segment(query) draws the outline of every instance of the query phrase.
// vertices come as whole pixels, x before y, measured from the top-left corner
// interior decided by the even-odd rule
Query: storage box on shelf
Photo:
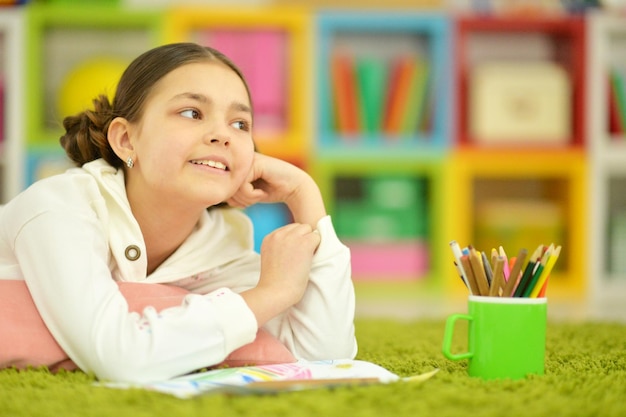
[[[551,275],[548,292],[549,297],[583,301],[587,287],[586,272],[588,251],[586,222],[587,168],[584,153],[579,149],[564,151],[539,152],[527,150],[519,150],[515,152],[491,150],[470,150],[454,155],[451,161],[450,183],[452,199],[450,203],[457,211],[450,219],[454,239],[462,246],[473,245],[478,249],[490,253],[491,249],[503,246],[509,257],[516,256],[520,249],[526,248],[530,255],[540,244],[549,245],[553,243],[564,248]]]
[[[626,86],[614,81],[626,79],[626,17],[601,13],[596,13],[588,16],[588,32],[589,58],[587,62],[589,99],[587,110],[589,125],[588,134],[590,145],[590,215],[588,220],[591,234],[589,244],[590,265],[589,274],[592,285],[593,307],[596,314],[610,314],[611,309],[623,305],[626,288],[626,269],[623,264],[626,247],[626,232],[624,225],[626,210],[626,136],[626,107],[620,104],[626,95]]]
[[[450,63],[450,39],[449,20],[437,14],[390,12],[320,12],[317,17],[317,44],[316,69],[318,98],[315,176],[320,185],[339,235],[352,250],[353,272],[356,280],[400,280],[421,281],[428,287],[437,287],[441,283],[442,259],[446,246],[443,240],[444,169],[449,135],[450,104],[448,84]]]
[[[112,98],[121,72],[133,58],[160,42],[160,14],[151,12],[127,9],[113,5],[97,5],[29,4],[26,8],[27,40],[25,57],[27,61],[26,77],[29,81],[26,90],[26,127],[27,151],[34,151],[28,177],[37,180],[36,172],[53,173],[69,165],[58,142],[60,136],[63,132],[62,125],[63,118],[92,106],[92,99],[102,92]]]
[[[455,52],[456,66],[454,78],[457,93],[458,139],[459,146],[512,147],[581,146],[585,145],[585,105],[586,101],[585,78],[585,23],[582,17],[553,16],[549,17],[499,16],[458,17],[455,23]]]
[[[23,172],[22,174],[24,123],[23,119],[24,111],[23,101],[24,75],[22,54],[24,49],[23,44],[24,13],[21,7],[10,8],[6,7],[0,14],[0,203],[4,203],[21,191],[23,187]]]

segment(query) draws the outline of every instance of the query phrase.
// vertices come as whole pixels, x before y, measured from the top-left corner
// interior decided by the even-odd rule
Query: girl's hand
[[[317,186],[311,177],[303,170],[285,161],[262,154],[256,153],[249,176],[239,189],[227,202],[230,206],[244,208],[257,203],[276,203],[281,202],[286,204],[292,213],[295,222],[309,224],[314,229],[318,221],[326,214],[321,195]]]
[[[320,242],[320,235],[307,224],[292,223],[277,229],[266,236],[261,247],[261,265],[260,278],[256,287],[240,293],[255,315],[259,326],[261,326],[269,320],[300,301],[305,292],[308,283],[312,259],[316,248]]]

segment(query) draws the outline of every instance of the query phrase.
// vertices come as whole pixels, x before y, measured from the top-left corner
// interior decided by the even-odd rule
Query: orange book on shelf
[[[359,132],[360,128],[357,84],[354,62],[351,57],[344,55],[334,55],[331,59],[331,75],[332,95],[334,103],[335,128],[339,133],[346,134],[355,134]]]
[[[411,92],[411,85],[416,72],[417,64],[415,57],[409,56],[404,56],[399,58],[393,63],[390,80],[388,84],[390,88],[387,95],[385,116],[383,124],[383,131],[388,134],[398,134],[401,132],[403,119],[406,112]]]

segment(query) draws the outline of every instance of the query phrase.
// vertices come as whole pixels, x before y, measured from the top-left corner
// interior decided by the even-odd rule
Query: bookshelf
[[[25,84],[23,62],[20,55],[23,50],[23,39],[24,15],[22,7],[3,10],[0,16],[0,90],[2,94],[0,98],[1,105],[0,114],[0,136],[2,140],[0,144],[0,203],[4,203],[21,191],[24,185],[23,174],[21,168],[23,157],[23,138],[24,134],[23,107],[22,91]]]
[[[616,68],[626,69],[626,17],[595,13],[588,17],[588,41],[590,54],[587,60],[589,100],[588,112],[589,124],[588,134],[590,143],[590,204],[588,224],[590,232],[589,251],[590,255],[589,276],[592,297],[591,301],[594,314],[602,316],[612,309],[623,305],[623,295],[626,291],[626,269],[623,264],[626,236],[623,224],[626,211],[626,163],[626,137],[623,132],[613,128],[610,115],[611,111],[610,89],[607,80],[609,71]]]
[[[172,6],[149,12],[141,8],[130,9],[120,4],[76,5],[31,2],[19,7],[5,8],[0,15],[0,72],[5,78],[4,134],[1,181],[3,202],[40,177],[64,169],[66,161],[58,142],[61,118],[57,113],[59,92],[68,73],[90,57],[108,55],[127,61],[157,43],[188,40],[217,45],[263,42],[273,45],[271,55],[232,56],[240,66],[260,67],[260,73],[245,74],[248,79],[270,79],[266,90],[257,84],[253,93],[260,114],[254,136],[260,151],[289,160],[315,175],[339,232],[353,250],[355,281],[416,282],[420,290],[450,284],[460,296],[466,294],[454,270],[448,244],[453,238],[463,244],[492,244],[499,223],[486,221],[502,209],[554,220],[543,229],[544,236],[563,236],[563,251],[551,284],[549,297],[581,301],[590,289],[594,308],[620,306],[626,292],[626,265],[621,264],[626,205],[626,140],[623,133],[611,127],[606,72],[613,67],[626,68],[626,21],[624,16],[600,13],[585,16],[470,16],[433,13],[411,9],[341,10],[256,5],[243,7]],[[562,100],[536,102],[559,122],[559,132],[541,136],[541,128],[517,137],[499,133],[485,136],[474,109],[496,105],[478,95],[477,69],[484,75],[510,64],[532,64],[531,69],[551,72],[550,97]],[[391,84],[384,81],[403,58],[412,58],[413,68],[426,63],[428,75],[422,83],[422,100],[406,104],[398,114],[415,115],[420,122],[401,131],[385,129],[385,107]],[[361,89],[367,88],[376,105],[358,113],[364,122],[351,132],[338,120],[333,75],[337,56],[348,59],[355,83],[353,101],[359,103]],[[255,238],[257,247],[263,235],[289,220],[283,207],[266,206],[248,212],[262,232]],[[368,225],[363,234],[353,232],[359,223]],[[518,248],[506,248],[510,257]]]
[[[425,291],[435,290],[441,285],[445,245],[442,229],[445,199],[446,154],[449,142],[449,125],[450,93],[447,82],[450,65],[450,37],[449,20],[439,14],[352,12],[320,12],[317,16],[316,76],[318,96],[317,100],[316,157],[312,171],[321,188],[339,235],[352,250],[354,280],[418,282]],[[413,81],[402,84],[403,68],[412,68]],[[393,108],[402,122],[392,124]],[[399,100],[398,91],[405,95],[404,101]]]

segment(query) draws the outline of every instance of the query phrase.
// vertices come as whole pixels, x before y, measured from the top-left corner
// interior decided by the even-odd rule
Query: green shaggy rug
[[[619,323],[550,323],[547,336],[546,375],[515,381],[484,381],[466,376],[466,361],[453,362],[444,358],[441,352],[444,320],[420,321],[405,321],[362,318],[357,321],[357,335],[360,347],[358,359],[374,362],[401,376],[409,376],[440,368],[435,376],[421,384],[401,383],[292,392],[268,395],[232,396],[217,394],[182,400],[168,395],[142,390],[119,390],[95,386],[93,377],[80,372],[50,374],[45,368],[18,372],[12,369],[0,371],[0,417],[96,416],[128,417],[183,416],[312,416],[316,417],[401,416],[519,416],[582,417],[587,416],[626,417],[626,325]],[[456,343],[460,349],[465,347],[463,339],[466,329],[460,328]]]

